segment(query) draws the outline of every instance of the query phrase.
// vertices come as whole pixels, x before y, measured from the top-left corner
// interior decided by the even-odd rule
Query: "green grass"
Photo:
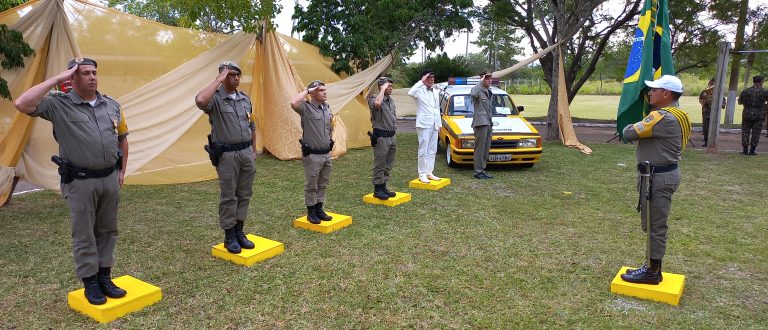
[[[620,96],[618,95],[577,95],[570,106],[571,116],[575,118],[581,118],[593,120],[613,120],[615,123]],[[546,117],[550,99],[549,95],[513,95],[513,99],[516,104],[525,106],[524,116],[529,118],[542,117]],[[690,96],[682,96],[680,102],[682,109],[686,111],[689,115],[691,122],[697,124],[701,124],[701,107],[698,101],[698,97]],[[734,118],[734,124],[740,124],[741,118],[742,107],[737,105]]]
[[[103,326],[67,308],[65,293],[81,287],[72,270],[68,212],[60,197],[47,191],[14,197],[12,206],[0,209],[0,293],[0,328],[347,328],[670,328],[764,328],[768,323],[768,220],[764,209],[768,188],[768,157],[722,153],[718,156],[687,150],[682,163],[683,183],[673,199],[665,271],[684,274],[688,281],[679,307],[610,294],[609,283],[620,267],[637,265],[643,260],[644,246],[636,206],[633,145],[591,144],[595,154],[589,156],[553,143],[546,144],[542,162],[531,169],[491,169],[493,180],[481,181],[471,178],[471,168],[447,169],[440,156],[435,174],[453,179],[451,185],[437,192],[408,189],[406,181],[415,178],[416,134],[399,134],[399,152],[390,187],[413,194],[413,201],[393,208],[363,204],[360,198],[370,191],[371,148],[353,150],[335,162],[326,210],[354,216],[352,226],[327,235],[292,228],[291,220],[304,214],[301,162],[262,157],[257,161],[257,175],[247,231],[286,243],[285,253],[247,269],[210,256],[210,247],[223,239],[216,218],[218,188],[216,181],[177,185],[125,187],[122,196],[116,275],[128,274],[163,288],[164,299],[156,305]]]

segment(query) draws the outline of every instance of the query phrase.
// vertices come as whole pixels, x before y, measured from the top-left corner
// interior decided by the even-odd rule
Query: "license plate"
[[[512,159],[512,155],[510,154],[492,154],[490,155],[489,156],[489,161],[509,161]]]

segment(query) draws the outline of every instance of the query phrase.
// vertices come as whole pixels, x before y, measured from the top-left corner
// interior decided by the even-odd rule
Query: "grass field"
[[[577,118],[600,120],[611,120],[615,122],[620,96],[616,95],[578,95],[571,104],[570,108],[572,117]],[[550,95],[512,95],[516,104],[525,106],[524,116],[529,117],[545,117],[549,104]],[[690,96],[682,96],[680,100],[681,107],[689,114],[691,122],[695,124],[700,124],[702,119],[701,112],[701,107],[698,101],[698,97]],[[737,104],[734,119],[734,124],[741,124],[741,117],[742,107]]]
[[[622,265],[635,266],[643,260],[644,246],[636,206],[633,145],[590,144],[595,154],[589,155],[548,142],[541,163],[530,169],[490,169],[495,179],[482,181],[471,178],[471,168],[447,169],[440,156],[435,174],[452,178],[453,184],[438,192],[409,189],[406,182],[415,177],[416,136],[398,133],[399,152],[390,187],[413,194],[413,201],[393,208],[363,204],[360,198],[370,190],[371,149],[355,149],[336,161],[325,209],[354,216],[352,226],[327,235],[292,228],[291,220],[304,214],[301,162],[262,157],[258,161],[254,194],[246,230],[287,244],[285,253],[247,269],[212,257],[209,248],[223,239],[216,220],[218,188],[216,181],[177,185],[125,187],[122,196],[116,275],[128,274],[163,288],[164,299],[158,304],[103,326],[67,308],[66,293],[82,286],[72,273],[68,210],[58,195],[45,192],[16,196],[12,206],[0,209],[0,293],[0,329],[65,328],[143,329],[150,328],[218,329],[249,328],[635,328],[698,329],[765,328],[768,324],[768,219],[764,200],[768,193],[768,156],[749,157],[727,152],[717,156],[686,150],[682,164],[683,182],[673,201],[665,271],[688,276],[680,307],[614,295],[609,290],[610,281]]]

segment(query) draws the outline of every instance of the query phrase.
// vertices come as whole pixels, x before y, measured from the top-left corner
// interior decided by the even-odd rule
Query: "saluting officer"
[[[624,138],[631,141],[638,140],[636,154],[639,174],[637,186],[640,192],[646,191],[641,179],[641,174],[645,174],[645,167],[640,165],[647,160],[650,164],[650,201],[640,197],[641,219],[646,219],[646,203],[650,203],[650,228],[646,228],[645,220],[641,221],[643,231],[650,231],[650,265],[646,264],[637,269],[631,269],[620,276],[626,281],[636,283],[657,284],[662,281],[661,268],[666,249],[668,227],[667,222],[671,206],[671,199],[680,184],[681,176],[678,164],[691,132],[690,122],[686,113],[674,106],[683,92],[682,82],[676,76],[665,75],[654,81],[644,81],[649,88],[648,97],[652,110],[642,121],[626,126],[623,131]]]
[[[333,128],[333,116],[326,101],[327,97],[325,84],[319,80],[315,80],[308,85],[307,89],[295,95],[291,102],[291,107],[301,116],[302,137],[300,141],[302,149],[302,159],[305,175],[305,194],[304,198],[308,213],[307,217],[308,221],[314,224],[318,224],[322,221],[329,221],[333,219],[323,209],[326,191],[332,170],[331,157],[334,142],[332,138]],[[311,100],[306,101],[307,94]]]
[[[98,92],[97,65],[95,59],[79,58],[69,61],[67,70],[27,90],[15,101],[15,106],[20,112],[50,121],[53,126],[54,137],[59,144],[59,156],[52,157],[59,167],[61,178],[61,192],[69,207],[71,220],[73,252],[76,276],[82,279],[85,289],[84,295],[91,304],[98,305],[106,303],[106,297],[119,298],[126,295],[126,291],[116,286],[111,279],[111,269],[114,265],[114,251],[118,238],[117,219],[120,187],[123,183],[128,156],[127,125],[119,104],[114,100]],[[50,92],[52,88],[71,79],[72,89],[69,93]]]
[[[245,93],[237,90],[241,77],[241,69],[233,61],[225,61],[218,66],[219,73],[215,80],[198,93],[195,98],[196,105],[208,115],[211,126],[208,149],[217,172],[220,186],[219,223],[225,234],[225,246],[229,253],[241,253],[241,248],[248,249],[254,248],[254,243],[247,239],[243,231],[245,221],[248,215],[248,208],[251,197],[255,170],[255,126],[251,100]]]
[[[486,165],[489,155],[492,139],[492,134],[493,99],[493,95],[490,90],[492,75],[492,70],[486,70],[479,74],[481,80],[472,89],[470,95],[474,110],[472,124],[475,138],[474,159],[474,176],[478,179],[489,179],[493,177],[485,172]]]
[[[372,176],[372,180],[374,187],[374,197],[384,200],[394,197],[397,193],[389,191],[386,184],[388,180],[395,160],[396,150],[396,106],[394,100],[390,97],[393,87],[393,80],[387,77],[380,77],[377,83],[379,87],[379,93],[369,98],[368,103],[371,114],[371,121],[373,129],[372,140],[374,164]]]
[[[434,88],[435,76],[434,71],[430,69],[424,69],[421,73],[421,80],[417,81],[408,91],[408,95],[415,99],[417,104],[416,117],[416,128],[418,140],[418,168],[419,180],[424,183],[428,183],[432,180],[440,180],[440,178],[433,174],[435,160],[435,156],[437,149],[439,131],[442,125],[439,106],[439,90]]]

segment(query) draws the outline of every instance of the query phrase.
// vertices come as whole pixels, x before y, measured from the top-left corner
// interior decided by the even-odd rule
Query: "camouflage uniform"
[[[768,92],[759,86],[753,86],[742,91],[738,99],[738,103],[744,106],[742,117],[742,147],[748,147],[746,146],[755,147],[758,145],[764,114],[764,107],[768,98]]]
[[[706,145],[708,139],[710,119],[711,119],[711,108],[713,100],[714,87],[709,87],[704,89],[699,96],[699,100],[702,106],[702,128],[703,140]]]

